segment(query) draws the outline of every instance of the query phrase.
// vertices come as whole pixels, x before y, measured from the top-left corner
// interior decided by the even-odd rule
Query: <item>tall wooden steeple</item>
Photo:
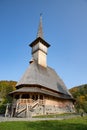
[[[31,48],[32,46],[32,56],[33,60],[34,60],[39,64],[44,67],[47,67],[47,49],[50,45],[43,39],[43,34],[42,21],[42,17],[40,14],[40,19],[39,26],[37,34],[37,36],[36,40],[31,43],[30,46]]]

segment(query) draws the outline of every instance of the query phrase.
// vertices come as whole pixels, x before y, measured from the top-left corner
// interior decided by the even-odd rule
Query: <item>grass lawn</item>
[[[0,125],[0,130],[87,130],[87,116],[83,117],[81,117],[69,119],[63,120],[47,121],[31,121],[33,122],[27,121],[20,121],[16,122],[18,121],[10,122],[1,122]]]

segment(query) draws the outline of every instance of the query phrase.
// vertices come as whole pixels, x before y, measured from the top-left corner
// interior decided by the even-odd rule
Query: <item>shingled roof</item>
[[[21,85],[21,86],[24,85],[38,85],[42,86],[51,90],[55,90],[54,91],[62,93],[67,95],[71,95],[67,89],[65,85],[58,75],[57,74],[52,68],[48,67],[44,67],[36,63],[38,62],[34,61],[30,64],[30,65],[28,69],[26,71],[23,76],[19,81],[16,86],[17,87]]]
[[[30,93],[28,92],[32,93],[31,92],[37,93],[41,93],[47,95],[49,95],[63,99],[73,99],[72,96],[63,94],[57,93],[44,89],[36,87],[23,87],[21,88],[20,88],[16,90],[9,93],[9,95],[11,95],[15,93],[21,93],[19,92],[24,93]]]

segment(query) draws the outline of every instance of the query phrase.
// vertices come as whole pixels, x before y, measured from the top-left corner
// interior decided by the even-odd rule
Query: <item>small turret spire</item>
[[[40,15],[40,20],[38,30],[37,35],[37,39],[39,37],[43,39],[43,35],[42,22],[42,12]]]

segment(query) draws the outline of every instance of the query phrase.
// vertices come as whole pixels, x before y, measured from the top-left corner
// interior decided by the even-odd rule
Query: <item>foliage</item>
[[[48,120],[42,121],[22,121],[6,122],[1,122],[0,125],[0,130],[20,130],[18,129],[23,130],[86,130],[87,128],[87,117],[77,117],[79,118],[75,118],[63,120],[53,120],[55,121],[50,120],[46,121]]]
[[[87,84],[86,84],[72,88],[69,90],[70,92],[76,100],[75,106],[78,112],[80,112],[81,109],[85,112],[87,113]]]
[[[9,103],[13,102],[12,101],[12,98],[8,95],[9,93],[10,92],[14,90],[15,90],[15,86],[17,82],[13,81],[0,81],[0,113],[4,113],[6,108],[6,104]]]

